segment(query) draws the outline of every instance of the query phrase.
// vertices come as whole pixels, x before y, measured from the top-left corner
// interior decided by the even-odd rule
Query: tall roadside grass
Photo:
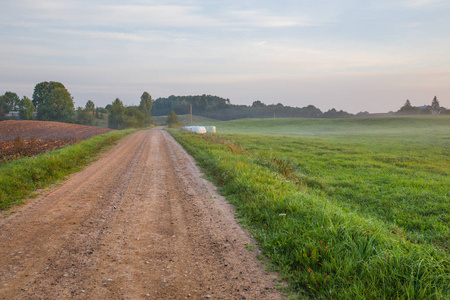
[[[251,147],[243,147],[237,144],[228,136],[224,140],[219,136],[213,137],[175,131],[170,132],[197,161],[220,188],[221,192],[235,205],[239,216],[259,241],[264,252],[276,265],[280,274],[290,282],[290,286],[301,296],[308,296],[320,299],[450,299],[450,254],[429,243],[422,244],[412,241],[402,234],[402,230],[392,231],[383,219],[378,218],[342,207],[326,193],[312,193],[304,189],[288,176],[292,171],[291,166],[280,161],[271,160],[277,167],[261,162],[261,156],[253,153]],[[320,180],[310,180],[309,185],[323,190]],[[251,144],[255,149],[259,146]]]
[[[95,136],[79,143],[32,157],[28,157],[13,161],[0,164],[0,210],[5,210],[15,205],[21,204],[23,199],[29,196],[33,191],[47,186],[52,183],[80,170],[95,159],[97,154],[118,142],[119,140],[135,131],[136,130],[125,130],[123,131],[114,131],[106,134]]]

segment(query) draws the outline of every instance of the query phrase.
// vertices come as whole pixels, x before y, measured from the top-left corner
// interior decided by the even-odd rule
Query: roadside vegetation
[[[5,210],[15,205],[21,204],[23,199],[30,196],[35,191],[57,181],[64,178],[68,175],[77,172],[94,160],[100,152],[115,144],[122,138],[134,132],[134,130],[126,130],[122,131],[115,131],[101,135],[95,136],[79,143],[32,157],[26,157],[13,161],[0,164],[0,210]]]
[[[392,118],[368,118],[337,120],[286,119],[282,120],[243,120],[219,123],[218,130],[236,132],[211,135],[200,135],[172,130],[174,136],[197,161],[220,188],[222,193],[235,205],[239,216],[259,241],[264,253],[271,259],[282,276],[290,282],[292,288],[300,295],[323,299],[450,299],[450,187],[449,169],[450,117],[396,117]]]
[[[170,111],[172,112],[167,116],[166,120],[166,124],[167,124],[169,128],[179,128],[183,126],[183,124],[179,121],[178,117],[174,111]]]

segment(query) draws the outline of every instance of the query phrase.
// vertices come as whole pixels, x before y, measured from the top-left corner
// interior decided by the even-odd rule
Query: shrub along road
[[[275,287],[277,278],[272,274],[267,273],[256,258],[257,247],[245,245],[254,241],[237,223],[231,206],[215,192],[215,187],[202,178],[193,160],[167,133],[157,128],[149,131],[140,131],[126,138],[116,147],[107,153],[99,160],[49,192],[22,208],[22,211],[0,221],[0,299],[26,298],[127,299],[181,299],[185,298],[242,299],[278,299],[283,298]]]

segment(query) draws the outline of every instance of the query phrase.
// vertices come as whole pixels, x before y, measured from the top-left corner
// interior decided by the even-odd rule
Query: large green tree
[[[88,100],[86,103],[85,108],[92,112],[94,112],[95,108],[95,105],[93,101],[92,100]]]
[[[116,99],[112,104],[110,108],[110,113],[108,119],[108,127],[112,129],[123,129],[125,126],[124,122],[125,120],[125,108],[122,101],[118,98],[116,98]]]
[[[38,111],[38,119],[45,121],[53,121],[66,122],[70,123],[74,121],[75,112],[74,103],[70,94],[64,87],[57,87],[53,89],[47,94],[39,104]]]
[[[34,115],[35,107],[31,100],[27,97],[25,95],[19,103],[19,117],[23,120],[32,120],[36,117]]]
[[[141,97],[139,108],[143,114],[144,116],[146,126],[147,125],[151,124],[152,122],[151,110],[153,106],[153,102],[151,96],[148,92],[144,92]]]
[[[44,102],[46,98],[54,89],[58,88],[62,88],[66,89],[64,85],[62,84],[63,83],[50,81],[50,82],[45,81],[45,82],[38,83],[35,87],[34,90],[32,98],[33,103],[38,110],[39,106]]]
[[[18,104],[19,106],[20,99],[16,93],[8,91],[9,92],[5,92],[4,96],[5,96],[6,103],[8,104],[9,108],[10,111],[14,111],[18,109]]]

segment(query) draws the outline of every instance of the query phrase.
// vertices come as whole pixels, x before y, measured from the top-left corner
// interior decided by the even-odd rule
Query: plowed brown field
[[[11,141],[15,139],[19,136],[25,140],[32,138],[45,140],[50,139],[75,139],[79,140],[86,139],[93,136],[111,131],[111,129],[80,125],[46,121],[17,121],[12,120],[8,121],[0,121],[0,141]]]
[[[10,160],[25,156],[32,156],[41,153],[61,148],[67,145],[73,144],[81,140],[89,138],[93,136],[111,131],[110,129],[80,125],[63,123],[46,121],[2,121],[0,124],[0,163],[4,160]]]

